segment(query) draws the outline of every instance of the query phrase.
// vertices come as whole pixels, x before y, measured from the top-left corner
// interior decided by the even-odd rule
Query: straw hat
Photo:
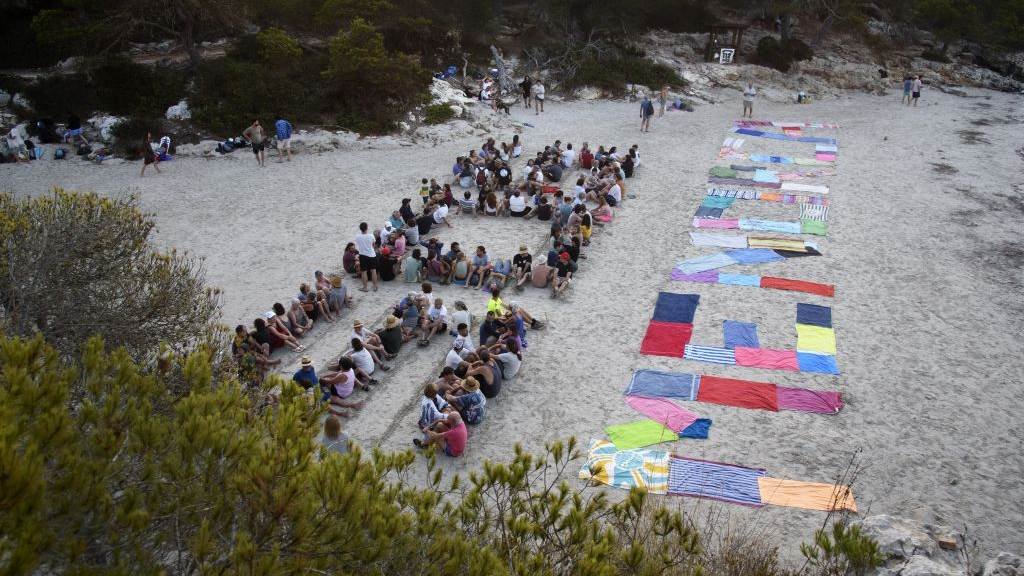
[[[389,329],[393,328],[399,324],[398,318],[391,314],[389,314],[384,321],[384,325],[385,329]]]
[[[353,327],[361,327],[364,325],[363,324],[360,319],[355,319],[353,323]]]
[[[303,355],[301,358],[301,364],[303,367],[312,366],[312,362],[311,358],[307,355]]]
[[[474,392],[479,390],[480,386],[478,381],[474,377],[470,376],[465,379],[463,383],[464,388],[470,392]]]
[[[526,253],[529,251],[527,246],[525,244],[521,244],[519,247],[519,252],[522,253]]]
[[[332,287],[337,288],[341,287],[342,281],[341,277],[335,275],[330,277],[330,279]]]

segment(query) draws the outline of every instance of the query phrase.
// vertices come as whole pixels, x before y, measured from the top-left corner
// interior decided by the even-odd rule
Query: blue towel
[[[723,323],[724,344],[726,348],[733,349],[736,347],[760,348],[756,324],[730,320],[725,320]]]
[[[755,182],[768,183],[779,183],[780,181],[778,175],[775,171],[759,169],[754,172],[755,174],[753,179]]]
[[[684,358],[691,360],[715,363],[729,365],[735,365],[735,353],[732,349],[686,344],[684,350]]]
[[[712,424],[712,420],[704,418],[699,418],[694,422],[679,433],[679,438],[707,439],[708,437],[709,430]]]
[[[701,207],[716,208],[724,209],[730,207],[734,202],[736,198],[717,196],[709,196],[704,197],[701,204]]]
[[[835,153],[838,151],[837,146],[832,144],[819,144],[815,146],[816,152]]]
[[[801,225],[799,221],[795,222],[784,222],[747,218],[741,218],[739,222],[739,229],[745,230],[775,232],[791,234],[801,234]]]
[[[688,323],[692,323],[696,308],[699,302],[699,295],[693,294],[681,294],[665,292],[660,292],[656,304],[652,320],[665,322]]]
[[[669,463],[668,493],[673,494],[716,499],[755,507],[762,506],[758,478],[765,475],[764,470],[754,469],[705,461],[672,457]]]
[[[825,137],[803,136],[802,137],[794,138],[792,139],[799,142],[808,143],[814,143],[830,145],[835,145],[837,142],[835,138]]]
[[[761,248],[747,248],[743,249],[736,249],[728,250],[724,253],[740,264],[757,264],[784,260],[785,258],[771,249]]]
[[[830,374],[840,374],[834,355],[831,355],[797,351],[797,356],[798,364],[800,372],[808,372]]]
[[[685,274],[693,274],[737,264],[737,261],[724,252],[715,253],[690,259],[677,264],[676,269]]]
[[[739,134],[751,136],[759,136],[757,137],[763,136],[766,132],[745,128],[735,128],[732,132]]]
[[[749,158],[752,162],[782,164],[793,164],[794,160],[790,157],[754,154],[750,154]]]
[[[641,369],[635,371],[626,390],[625,395],[678,398],[685,400],[695,400],[699,389],[700,375]]]
[[[797,303],[797,314],[796,323],[818,326],[828,328],[832,327],[831,307],[802,303]]]
[[[718,284],[742,286],[760,287],[761,280],[761,276],[757,275],[733,274],[719,273],[717,281]]]
[[[693,216],[697,218],[720,219],[724,212],[724,209],[720,207],[710,207],[702,204],[697,210]]]

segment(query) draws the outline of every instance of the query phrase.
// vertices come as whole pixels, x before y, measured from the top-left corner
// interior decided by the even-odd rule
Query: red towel
[[[641,346],[641,353],[647,355],[654,355],[667,356],[679,358],[683,357],[685,345],[689,343],[692,333],[692,324],[684,323],[662,322],[652,320],[649,324]]]
[[[760,287],[774,289],[796,291],[830,297],[834,296],[835,287],[831,284],[824,284],[798,280],[766,276],[762,276],[760,282]]]
[[[697,398],[698,401],[745,408],[778,411],[778,402],[776,384],[740,380],[703,375],[701,375]]]

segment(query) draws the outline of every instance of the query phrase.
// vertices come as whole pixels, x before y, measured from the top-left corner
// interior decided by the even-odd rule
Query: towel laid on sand
[[[683,294],[667,292],[659,292],[652,320],[664,322],[692,323],[696,309],[699,303],[700,296],[696,294]]]
[[[736,364],[735,352],[731,349],[687,344],[684,350],[684,359],[730,365]]]
[[[836,355],[836,343],[834,329],[819,326],[804,324],[796,324],[797,338],[797,351],[831,355]]]
[[[716,271],[706,271],[693,274],[686,274],[674,268],[670,273],[670,279],[680,281],[684,281],[706,283],[714,284],[719,282],[719,273]]]
[[[678,434],[660,423],[649,419],[645,419],[625,424],[610,425],[604,428],[606,434],[618,450],[628,450],[652,445],[664,442],[674,441],[678,439]]]
[[[710,428],[713,422],[709,419],[704,418],[700,418],[678,434],[680,438],[703,439],[707,439],[708,437]]]
[[[699,388],[700,376],[691,374],[643,369],[634,372],[625,392],[626,395],[653,397],[664,397],[679,398],[685,400],[695,400]]]
[[[797,303],[797,310],[796,323],[832,328],[832,316],[830,307],[804,303]]]
[[[628,405],[641,414],[669,428],[678,435],[698,419],[698,415],[668,400],[660,398],[650,398],[638,396],[626,396],[625,401]]]
[[[701,256],[678,263],[675,269],[686,274],[693,274],[725,267],[739,263],[726,252],[717,252],[715,253]]]
[[[725,285],[750,286],[758,287],[760,283],[760,276],[754,275],[735,274],[719,273],[718,279],[717,283]]]
[[[641,344],[640,353],[648,355],[668,356],[678,358],[683,356],[684,350],[692,335],[693,324],[677,322],[663,322],[652,320],[648,326]]]
[[[669,462],[668,494],[672,494],[714,499],[756,507],[762,505],[757,479],[765,475],[764,470],[680,457],[672,456]]]
[[[694,218],[692,224],[694,228],[706,228],[729,229],[735,229],[739,227],[739,219],[718,219]]]
[[[756,324],[731,320],[725,320],[723,323],[723,330],[724,344],[725,348],[747,347],[752,348],[759,348],[759,343]]]
[[[851,490],[846,486],[821,483],[814,483],[779,479],[762,476],[757,478],[761,503],[774,505],[824,511],[839,510],[848,510],[856,513],[856,504]],[[672,477],[671,470],[672,465],[670,461],[669,493],[672,493]]]
[[[668,487],[668,452],[653,450],[642,450],[620,451],[610,442],[603,440],[591,440],[587,459],[579,473],[579,478],[591,480],[622,489],[643,488],[653,494],[666,494]]]
[[[797,359],[800,372],[809,372],[829,374],[840,374],[834,355],[819,354],[810,352],[797,352]]]
[[[774,277],[762,276],[760,286],[764,288],[802,292],[812,294],[828,297],[833,297],[835,292],[835,285]]]
[[[819,391],[801,388],[777,386],[776,390],[779,410],[798,411],[825,414],[839,413],[843,405],[840,393],[835,391]]]
[[[746,235],[736,235],[721,233],[711,233],[693,232],[689,232],[691,243],[696,246],[708,246],[728,248],[746,248],[748,245],[748,239]]]

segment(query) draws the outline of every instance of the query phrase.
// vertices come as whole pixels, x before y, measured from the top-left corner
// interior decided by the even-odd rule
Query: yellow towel
[[[826,511],[847,509],[852,512],[857,512],[856,505],[852,491],[847,486],[821,483],[813,483],[764,477],[759,477],[758,482],[761,499],[764,504]]]
[[[748,248],[763,248],[802,252],[807,252],[806,246],[803,240],[795,239],[786,239],[766,237],[756,237],[750,236],[748,239]]]
[[[832,355],[836,355],[836,345],[834,329],[805,324],[796,324],[797,336],[797,350],[801,352],[809,352]]]

